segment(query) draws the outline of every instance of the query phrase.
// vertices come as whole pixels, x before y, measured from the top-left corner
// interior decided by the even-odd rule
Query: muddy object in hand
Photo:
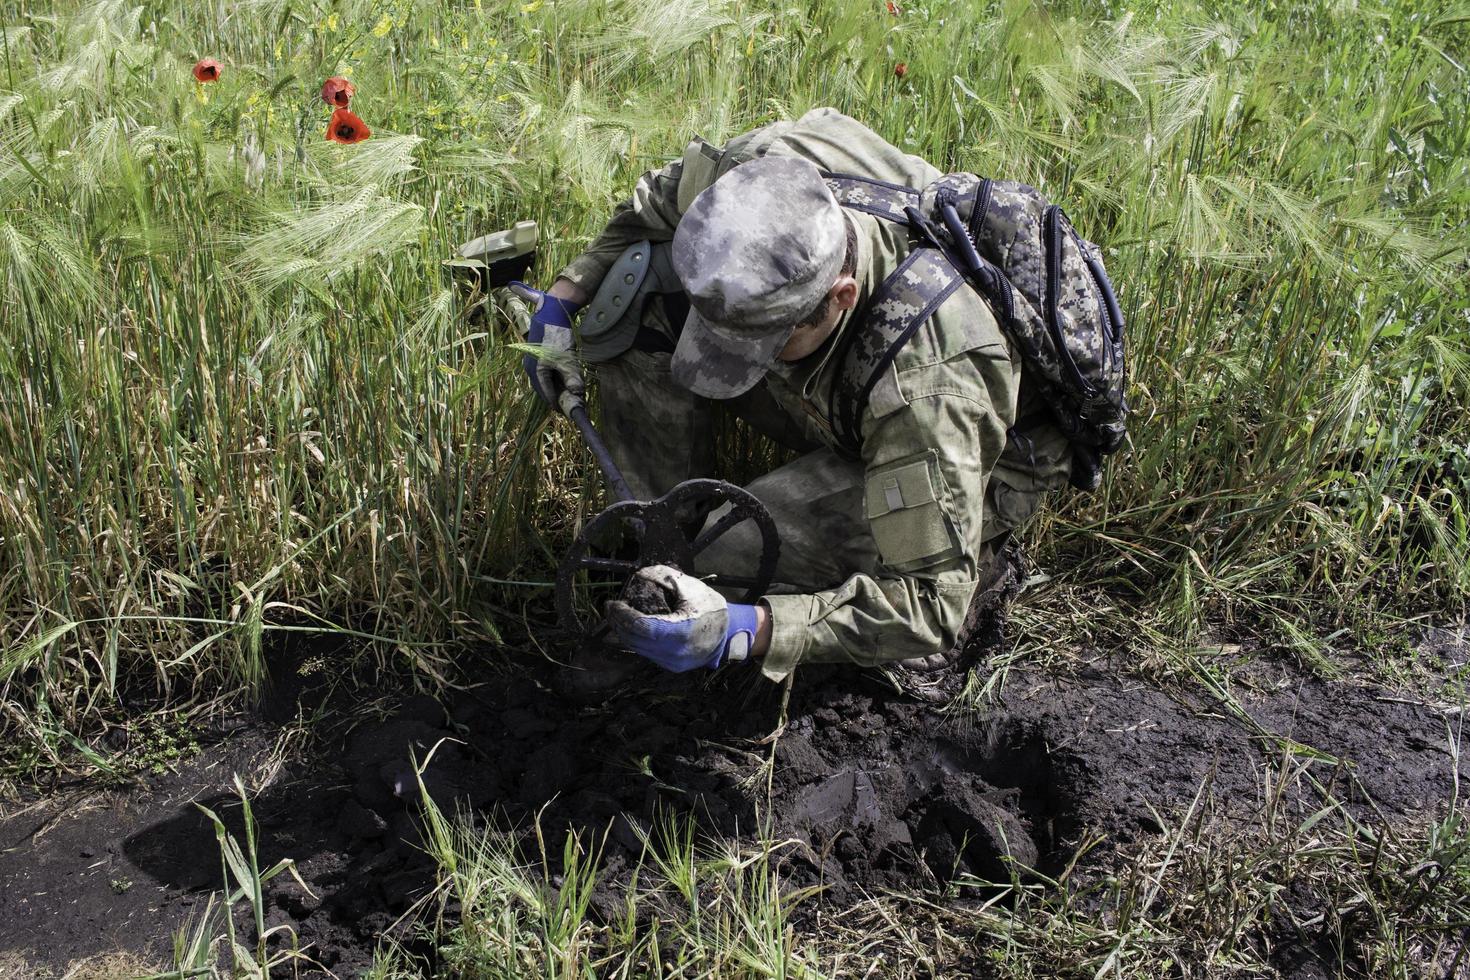
[[[649,615],[658,615],[672,613],[677,599],[677,594],[658,583],[636,574],[628,580],[621,593],[621,599],[640,612]]]

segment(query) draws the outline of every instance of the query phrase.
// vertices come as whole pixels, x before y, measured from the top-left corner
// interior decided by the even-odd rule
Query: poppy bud
[[[333,76],[325,81],[322,88],[321,97],[327,104],[346,109],[355,93],[355,88],[352,83],[342,76]]]
[[[199,83],[210,83],[218,80],[222,66],[217,60],[210,58],[205,58],[198,61],[193,69],[193,76]]]

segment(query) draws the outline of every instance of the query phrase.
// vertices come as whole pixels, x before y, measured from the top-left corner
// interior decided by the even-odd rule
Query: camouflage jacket
[[[768,596],[774,635],[762,669],[773,680],[785,676],[800,661],[847,661],[862,664],[933,654],[954,643],[977,583],[983,543],[1004,529],[985,511],[986,487],[1015,415],[1020,366],[985,301],[967,287],[952,294],[908,342],[875,387],[861,421],[866,513],[882,562],[879,568],[857,573],[837,587],[809,594]],[[765,153],[805,157],[830,172],[855,174],[920,188],[941,175],[932,165],[896,149],[860,123],[832,109],[816,109],[796,121],[771,124],[731,140],[722,150],[694,140],[682,159],[643,176],[596,241],[560,274],[592,293],[624,247],[641,240],[669,241],[680,216],[695,196],[731,167]],[[850,312],[821,351],[793,365],[780,365],[767,378],[768,389],[814,439],[836,449],[827,414],[842,333],[860,325]],[[859,312],[875,290],[912,249],[905,227],[849,210],[858,227]]]

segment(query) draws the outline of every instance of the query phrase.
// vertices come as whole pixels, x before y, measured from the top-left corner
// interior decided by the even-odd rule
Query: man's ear
[[[857,281],[853,275],[843,275],[838,278],[831,291],[832,303],[839,310],[848,310],[854,308],[858,300],[859,288]]]

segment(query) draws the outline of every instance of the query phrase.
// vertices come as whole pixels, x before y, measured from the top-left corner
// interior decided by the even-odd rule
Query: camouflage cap
[[[791,335],[798,320],[815,309],[840,273],[846,245],[845,221],[840,207],[814,163],[800,158],[765,156],[737,166],[696,197],[679,222],[672,244],[672,264],[692,306],[673,357],[672,368],[675,381],[699,395],[720,399],[735,397],[750,389],[763,377]]]

